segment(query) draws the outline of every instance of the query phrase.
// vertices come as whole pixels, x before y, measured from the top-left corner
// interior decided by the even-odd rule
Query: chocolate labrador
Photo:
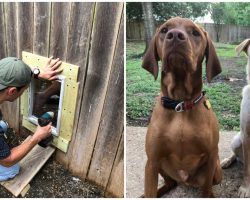
[[[217,119],[202,89],[203,82],[202,77],[202,63],[204,58],[206,58],[206,72],[207,80],[210,82],[212,78],[221,72],[221,67],[213,45],[206,31],[188,19],[177,17],[169,20],[158,28],[144,57],[142,66],[152,74],[156,79],[158,75],[158,61],[162,62],[161,73],[161,92],[159,97],[157,97],[156,102],[148,128],[146,139],[146,146],[147,162],[145,168],[145,186],[144,197],[156,197],[161,195],[172,188],[178,183],[200,187],[201,188],[203,197],[213,197],[212,186],[221,182],[222,176],[222,171],[220,166],[218,153],[219,127]],[[157,191],[158,181],[158,173],[165,179],[165,185]]]

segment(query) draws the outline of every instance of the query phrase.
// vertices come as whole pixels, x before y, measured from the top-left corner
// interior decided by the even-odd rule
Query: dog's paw
[[[230,156],[232,157],[226,158],[223,160],[222,161],[220,164],[223,169],[225,169],[229,167],[235,160],[236,162],[236,157],[234,156]]]
[[[246,198],[250,197],[250,185],[247,185],[243,183],[240,187],[238,191],[238,196],[241,198]]]

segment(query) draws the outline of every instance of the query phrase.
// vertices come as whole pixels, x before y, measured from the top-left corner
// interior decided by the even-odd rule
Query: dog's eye
[[[168,32],[168,28],[162,28],[160,32],[165,34],[166,33]]]
[[[200,33],[196,30],[194,29],[192,32],[193,35],[196,36],[200,36]]]

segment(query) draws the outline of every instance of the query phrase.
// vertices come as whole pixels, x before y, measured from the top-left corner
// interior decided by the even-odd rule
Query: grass
[[[235,49],[236,45],[217,43],[214,45],[222,65],[222,72],[211,85],[204,82],[204,89],[207,93],[207,95],[218,118],[220,124],[220,128],[224,130],[234,130],[239,131],[239,120],[241,96],[241,89],[246,84],[245,77],[245,71],[246,59],[243,54],[239,57],[236,56]],[[129,120],[137,120],[143,118],[148,118],[153,109],[155,98],[160,93],[160,81],[159,77],[155,82],[152,75],[145,70],[141,68],[142,56],[145,47],[144,42],[127,42],[127,49],[126,54],[127,58],[126,65],[126,90],[127,100],[126,104],[127,108],[127,116]],[[230,78],[237,78],[238,80],[232,82]],[[205,71],[203,75],[205,78]]]

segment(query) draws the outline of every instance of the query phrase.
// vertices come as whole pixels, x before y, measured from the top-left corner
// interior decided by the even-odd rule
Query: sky
[[[199,23],[213,23],[213,20],[211,18],[211,14],[209,13],[203,17],[198,17],[195,21]]]

